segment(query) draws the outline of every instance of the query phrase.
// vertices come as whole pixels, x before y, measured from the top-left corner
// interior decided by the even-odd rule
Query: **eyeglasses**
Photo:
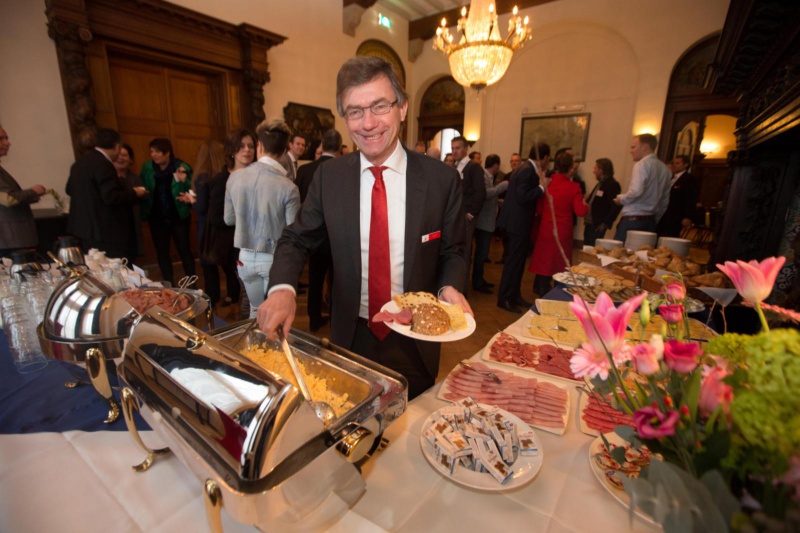
[[[379,102],[367,107],[352,107],[347,109],[344,113],[346,120],[358,120],[364,117],[366,109],[369,109],[373,115],[383,115],[389,113],[393,106],[398,105],[398,100],[391,102]]]

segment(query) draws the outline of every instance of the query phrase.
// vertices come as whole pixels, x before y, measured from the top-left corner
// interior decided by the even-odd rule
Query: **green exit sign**
[[[390,18],[386,16],[379,13],[379,17],[378,19],[379,25],[384,27],[390,30],[392,26],[392,22]]]

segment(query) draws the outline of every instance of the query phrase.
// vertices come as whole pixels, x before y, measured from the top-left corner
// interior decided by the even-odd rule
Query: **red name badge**
[[[436,231],[422,236],[421,241],[423,243],[430,242],[428,241],[439,239],[441,236],[441,231]]]

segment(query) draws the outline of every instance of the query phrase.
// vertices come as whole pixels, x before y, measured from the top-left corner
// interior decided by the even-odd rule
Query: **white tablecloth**
[[[473,532],[496,531],[586,532],[655,531],[654,527],[637,518],[630,526],[627,510],[609,495],[590,471],[588,451],[592,439],[578,430],[576,391],[571,387],[572,405],[567,433],[560,437],[536,429],[544,454],[543,466],[536,479],[522,488],[492,494],[462,487],[438,474],[427,462],[420,449],[420,428],[429,414],[447,403],[436,399],[439,385],[410,403],[405,414],[383,434],[391,444],[367,462],[363,472],[368,487],[364,495],[330,528],[330,532]],[[143,453],[126,432],[74,432],[0,436],[0,532],[74,531],[89,532],[129,531],[158,532],[208,531],[200,483],[175,456],[162,457],[147,473],[134,473],[130,466],[143,460]],[[223,510],[223,525],[226,531],[253,531],[234,521]],[[144,441],[154,446],[159,438],[151,432],[142,432]],[[507,329],[516,333],[526,317]]]

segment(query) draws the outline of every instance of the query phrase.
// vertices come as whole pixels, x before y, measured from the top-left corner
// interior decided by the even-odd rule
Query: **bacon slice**
[[[379,311],[372,319],[373,322],[395,322],[402,325],[410,325],[412,318],[411,308],[403,308],[399,313],[391,313],[387,311]]]

